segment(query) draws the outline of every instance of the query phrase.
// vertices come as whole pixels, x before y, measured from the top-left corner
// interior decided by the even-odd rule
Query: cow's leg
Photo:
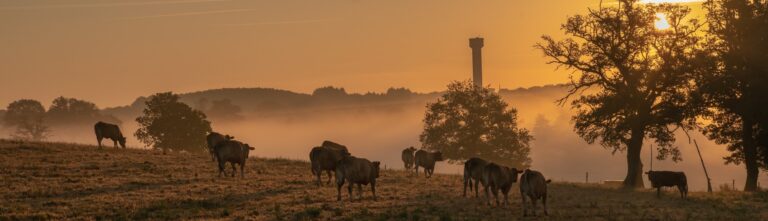
[[[102,137],[98,136],[97,135],[97,140],[99,149],[103,148],[102,147],[102,142],[101,144],[102,140]]]
[[[498,193],[500,188],[498,186],[494,185],[492,191],[493,194],[496,202],[497,207],[498,206],[500,206],[500,202],[498,197]]]
[[[361,200],[363,199],[363,195],[362,184],[357,184],[358,190],[358,197],[359,195],[358,199]]]
[[[471,182],[472,183],[471,179],[470,179],[465,176],[463,184],[464,184],[463,194],[463,198],[464,196],[466,199],[467,187],[469,184],[470,191],[472,190],[472,186]]]
[[[377,200],[376,193],[376,182],[374,181],[372,182],[371,183],[371,188],[374,202],[375,201]]]
[[[117,149],[119,149],[118,145],[118,141],[113,139],[114,147]]]
[[[350,199],[350,201],[354,201],[353,190],[354,183],[350,182],[349,181],[348,187],[348,191]]]
[[[235,177],[236,171],[236,166],[234,162],[230,162],[230,163],[232,167],[232,172],[231,177]]]
[[[322,170],[317,170],[317,173],[315,173],[317,177],[316,182],[316,183],[318,187],[321,186],[321,178]]]
[[[241,171],[240,169],[241,174],[241,178],[244,178],[244,170],[245,162],[241,163],[240,165]]]
[[[525,194],[521,191],[521,198],[522,202],[521,204],[523,211],[523,216],[527,216],[527,207],[526,198]]]
[[[683,186],[681,185],[677,185],[679,192],[681,196],[681,199],[685,199]]]
[[[536,203],[537,199],[535,197],[531,197],[532,213],[532,214],[535,218],[536,214]]]
[[[502,193],[504,194],[504,205],[507,206],[509,205],[508,198],[508,194],[511,187],[512,186],[508,186],[502,189]]]
[[[660,191],[661,187],[657,187],[657,198],[660,198]]]
[[[344,183],[344,180],[338,180],[337,178],[337,201],[341,201],[341,197],[340,190]],[[319,179],[319,174],[318,176],[318,181]]]
[[[419,168],[418,164],[415,164],[414,166],[415,170],[415,173],[418,177],[418,168]]]
[[[328,179],[327,184],[330,185],[332,177],[333,177],[331,171],[332,170],[327,170]]]
[[[545,193],[544,192],[542,200],[543,204],[544,215],[547,216],[548,216],[547,205],[547,194]]]
[[[218,176],[221,177],[222,173],[224,173],[225,162],[224,162],[220,160],[219,160],[218,164],[219,168],[219,172]]]

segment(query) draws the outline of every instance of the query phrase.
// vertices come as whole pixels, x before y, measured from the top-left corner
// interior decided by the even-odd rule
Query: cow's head
[[[522,170],[518,170],[515,168],[511,168],[509,172],[510,177],[512,178],[512,182],[517,182],[518,180],[518,174],[522,173],[523,172]]]
[[[121,146],[121,147],[126,148],[126,137],[122,136],[119,139],[118,137],[118,141]]]
[[[372,168],[373,177],[377,178],[379,177],[380,167],[380,162],[378,161],[373,161],[372,164],[373,167]]]

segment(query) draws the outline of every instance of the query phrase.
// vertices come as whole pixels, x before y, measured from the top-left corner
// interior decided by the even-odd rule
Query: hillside
[[[308,220],[313,219],[352,220],[509,220],[521,218],[519,195],[515,190],[510,195],[511,207],[499,208],[484,205],[477,198],[462,198],[460,176],[439,174],[429,179],[414,176],[401,170],[384,170],[379,180],[378,201],[371,200],[370,190],[365,188],[364,199],[350,202],[347,194],[343,193],[343,202],[335,201],[336,189],[329,186],[315,187],[307,162],[278,159],[251,158],[247,165],[245,178],[217,178],[214,164],[207,156],[187,153],[170,153],[166,155],[153,151],[131,149],[119,150],[108,148],[98,150],[95,146],[63,143],[22,143],[0,139],[0,186],[0,220],[31,219],[165,219]],[[680,200],[674,192],[666,192],[660,200],[650,191],[628,192],[592,185],[556,183],[550,185],[550,220],[768,220],[768,193],[754,193],[720,192],[713,195],[699,192],[690,193],[690,200]]]

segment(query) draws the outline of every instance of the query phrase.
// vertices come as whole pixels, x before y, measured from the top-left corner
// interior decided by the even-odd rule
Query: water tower
[[[484,39],[480,37],[479,37],[469,39],[469,44],[472,49],[473,67],[473,82],[476,87],[483,87],[482,78],[482,56],[481,50],[484,44]]]

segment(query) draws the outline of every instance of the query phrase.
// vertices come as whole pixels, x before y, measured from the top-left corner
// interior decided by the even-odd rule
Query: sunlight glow
[[[670,24],[669,24],[667,19],[667,15],[663,13],[656,13],[657,20],[656,18],[655,25],[656,29],[660,30],[664,30],[670,28]]]
[[[698,2],[702,2],[705,0],[641,0],[641,3],[653,3],[657,4],[664,3],[687,3]]]

